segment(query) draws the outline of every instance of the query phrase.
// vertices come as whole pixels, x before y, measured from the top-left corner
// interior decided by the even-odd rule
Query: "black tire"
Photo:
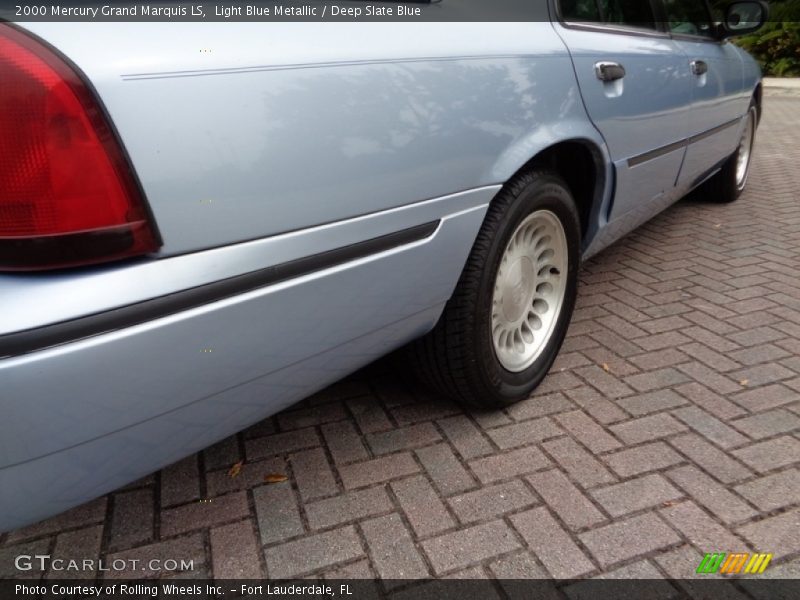
[[[740,154],[743,150],[741,144],[733,154],[724,163],[720,171],[703,184],[699,191],[702,198],[719,203],[730,203],[739,198],[746,186],[752,160],[752,154],[758,120],[758,113],[756,103],[752,100],[747,114],[753,123],[753,134],[751,139],[748,162],[743,180],[737,182],[737,168]]]
[[[546,169],[534,169],[519,176],[508,183],[491,204],[455,290],[435,328],[408,348],[408,358],[423,382],[455,400],[479,407],[506,406],[529,396],[549,371],[564,339],[575,304],[580,256],[580,222],[576,206],[568,187],[558,175]],[[491,323],[492,301],[497,271],[511,236],[526,217],[535,211],[545,209],[555,214],[564,229],[568,261],[564,299],[546,346],[530,366],[519,372],[506,371],[497,358],[492,340]]]

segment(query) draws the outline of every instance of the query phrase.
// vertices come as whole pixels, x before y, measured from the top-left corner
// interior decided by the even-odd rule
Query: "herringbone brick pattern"
[[[374,366],[280,414],[148,478],[46,522],[5,535],[0,546],[0,576],[15,576],[8,557],[23,553],[47,552],[75,557],[195,559],[196,575],[223,578],[343,577],[420,578],[453,576],[570,578],[600,576],[690,577],[704,551],[759,551],[776,553],[769,573],[798,573],[800,545],[800,150],[800,98],[769,97],[760,133],[754,169],[747,193],[734,205],[717,205],[693,199],[679,203],[584,265],[579,303],[569,335],[552,372],[532,399],[502,411],[468,411],[412,386],[387,363]],[[286,482],[264,483],[266,474],[286,474]],[[228,473],[238,461],[245,461],[237,477]],[[131,576],[155,576],[149,570]]]

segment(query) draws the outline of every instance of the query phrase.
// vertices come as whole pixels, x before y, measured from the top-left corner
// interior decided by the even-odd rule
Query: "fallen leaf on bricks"
[[[265,483],[278,483],[283,482],[288,480],[287,476],[280,474],[274,473],[272,474],[268,474],[264,476]]]
[[[238,476],[240,473],[243,465],[243,461],[239,461],[232,466],[229,471],[228,474],[230,478],[234,478]]]
[[[744,379],[740,381],[740,385],[743,386],[747,386],[747,385],[749,381],[748,379]]]

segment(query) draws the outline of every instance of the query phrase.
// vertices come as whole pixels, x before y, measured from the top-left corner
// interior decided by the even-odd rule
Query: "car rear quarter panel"
[[[602,149],[602,140],[585,115],[568,54],[548,23],[438,24],[407,26],[216,24],[41,24],[28,26],[71,58],[95,85],[128,150],[166,243],[159,258],[74,271],[0,276],[0,336],[9,335],[129,305],[435,220],[440,224],[431,239],[127,328],[0,360],[3,418],[0,434],[0,530],[64,510],[191,453],[277,411],[431,329],[452,292],[491,199],[507,179],[541,150],[566,139],[582,139]]]
[[[0,361],[0,532],[72,507],[198,450],[284,408],[432,328],[454,284],[485,213],[487,199],[473,198],[472,207],[442,218],[436,231],[428,238],[384,252],[143,323]]]
[[[176,254],[268,236],[361,215],[490,184],[502,183],[540,149],[566,136],[593,134],[583,109],[567,52],[549,23],[483,23],[375,24],[332,23],[102,24],[78,23],[69,25],[29,24],[29,28],[69,56],[86,74],[100,94],[130,154],[165,240],[162,255]]]

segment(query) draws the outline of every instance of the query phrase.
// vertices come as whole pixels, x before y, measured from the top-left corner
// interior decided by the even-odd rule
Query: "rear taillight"
[[[0,24],[0,270],[31,270],[90,264],[154,251],[160,244],[142,195],[120,144],[95,96],[73,67],[44,44],[12,27]]]

